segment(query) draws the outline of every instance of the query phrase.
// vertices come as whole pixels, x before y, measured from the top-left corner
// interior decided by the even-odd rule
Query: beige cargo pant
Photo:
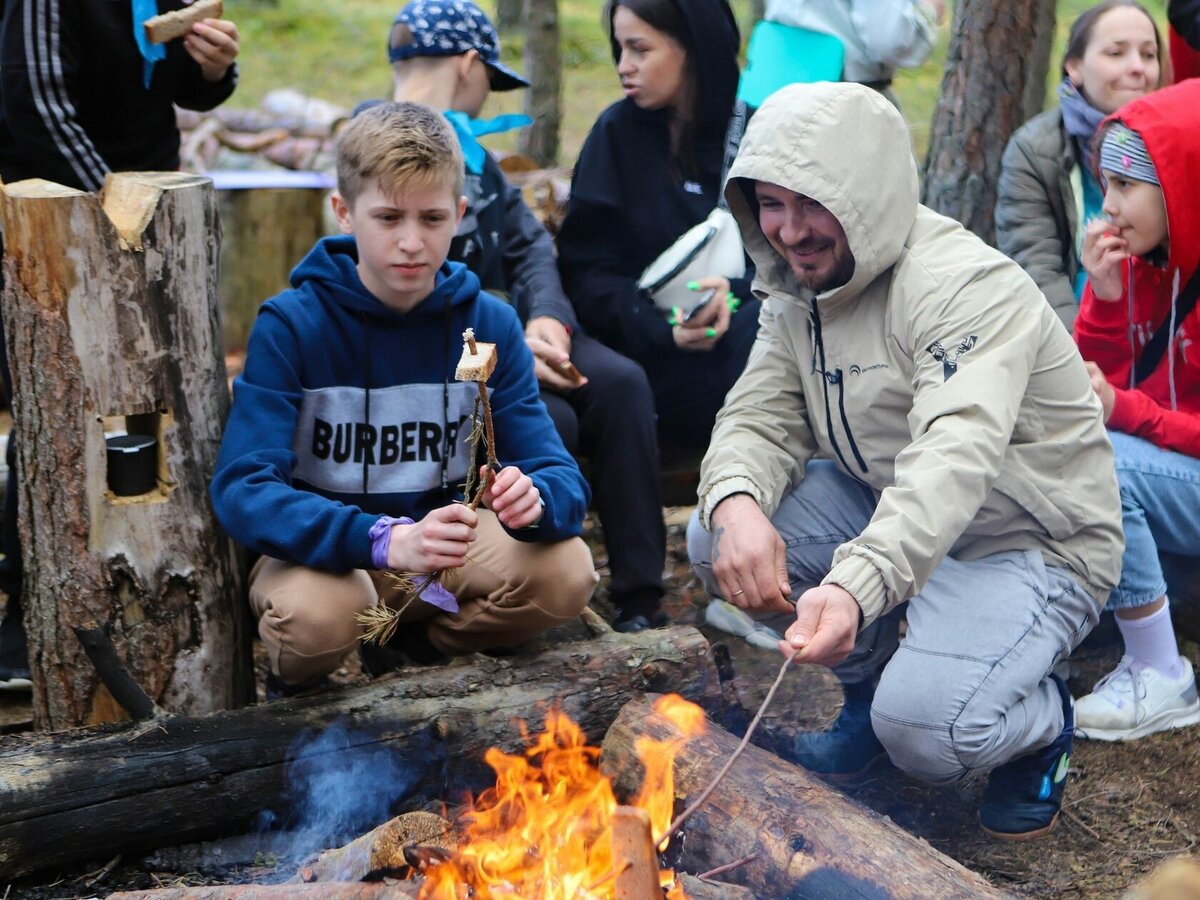
[[[588,547],[579,537],[551,543],[519,542],[506,532],[491,511],[480,508],[477,535],[458,583],[452,587],[461,609],[452,615],[418,599],[409,604],[400,623],[429,619],[429,638],[435,647],[450,656],[465,655],[485,648],[513,646],[578,615],[591,597],[598,579]],[[360,570],[340,575],[263,556],[253,567],[250,578],[250,600],[273,672],[287,684],[300,684],[334,671],[360,638],[363,629],[356,621],[357,613],[380,602],[393,605],[403,591],[385,572]]]

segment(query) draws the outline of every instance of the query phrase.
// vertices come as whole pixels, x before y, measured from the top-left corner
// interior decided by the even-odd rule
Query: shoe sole
[[[21,677],[15,677],[4,681],[0,681],[0,692],[11,693],[27,693],[32,691],[32,681]]]
[[[1185,713],[1168,713],[1148,720],[1130,730],[1089,729],[1076,723],[1076,737],[1084,739],[1115,742],[1136,740],[1156,733],[1189,727],[1200,724],[1200,701]]]
[[[1042,828],[1031,831],[1019,833],[1009,833],[993,831],[981,823],[980,827],[983,832],[994,839],[1006,842],[1017,843],[1038,839],[1048,834],[1056,828],[1059,821],[1059,813],[1056,812],[1050,823]]]
[[[872,758],[861,768],[851,773],[823,773],[805,768],[805,771],[835,785],[853,785],[866,780],[875,768],[890,760],[885,750]],[[800,763],[793,763],[803,768]]]

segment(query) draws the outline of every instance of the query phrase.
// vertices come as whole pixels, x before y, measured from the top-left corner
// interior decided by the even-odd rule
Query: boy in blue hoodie
[[[292,288],[265,303],[251,333],[244,372],[234,384],[234,401],[211,488],[216,514],[231,536],[263,555],[251,572],[250,599],[270,661],[269,689],[274,695],[294,693],[321,681],[361,638],[356,614],[378,603],[402,606],[404,591],[388,572],[423,573],[458,568],[450,593],[435,588],[404,607],[397,635],[385,653],[363,654],[370,671],[519,643],[581,612],[597,581],[589,550],[578,537],[589,498],[587,485],[539,400],[532,358],[513,308],[482,291],[475,274],[445,259],[464,209],[462,154],[450,124],[427,106],[382,104],[355,117],[338,144],[338,190],[331,201],[343,236],[323,238],[292,273]],[[453,379],[467,327],[481,340],[497,344],[499,363],[489,382],[500,468],[477,513],[460,501],[467,474],[476,386]]]

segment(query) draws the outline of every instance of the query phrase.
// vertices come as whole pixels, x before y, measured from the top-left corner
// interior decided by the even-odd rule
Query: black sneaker
[[[0,692],[10,693],[21,692],[26,693],[31,692],[32,688],[31,672],[28,668],[0,666]]]
[[[876,685],[872,681],[853,684],[844,684],[844,703],[837,719],[829,731],[823,732],[806,732],[796,735],[789,745],[777,748],[779,755],[831,781],[853,781],[862,777],[876,762],[886,758],[886,750],[875,735],[871,724],[870,711]]]
[[[20,607],[10,599],[10,606],[6,616],[0,623],[0,692],[29,692],[32,688],[31,674],[28,663],[28,653],[26,636],[22,621]]]
[[[629,611],[619,610],[613,626],[615,631],[623,633],[636,633],[646,630],[664,627],[670,623],[670,617],[662,610],[653,610],[646,612],[633,610]]]
[[[382,645],[372,642],[360,641],[359,652],[364,671],[374,677],[404,667],[438,665],[447,661],[446,655],[432,643],[428,635],[428,622],[423,621],[404,625],[387,643]]]
[[[1057,739],[1046,748],[1017,758],[994,769],[985,788],[980,813],[980,824],[985,833],[1000,840],[1021,841],[1033,839],[1049,833],[1057,824],[1061,807],[1075,731],[1073,703],[1066,684],[1059,676],[1050,674],[1061,695],[1064,712],[1064,727]]]
[[[317,678],[298,685],[294,685],[283,682],[274,672],[268,672],[265,681],[265,695],[267,701],[272,701],[310,695],[330,689],[334,686],[332,681],[326,674]]]

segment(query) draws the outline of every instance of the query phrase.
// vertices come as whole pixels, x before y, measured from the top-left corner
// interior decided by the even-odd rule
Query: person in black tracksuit
[[[525,203],[519,189],[508,182],[494,157],[478,144],[471,131],[480,125],[476,118],[490,89],[504,90],[528,86],[526,81],[499,62],[497,34],[484,13],[469,0],[412,0],[396,16],[388,42],[395,78],[394,100],[421,102],[446,112],[459,135],[467,167],[464,191],[469,205],[448,257],[475,271],[487,291],[507,297],[517,311],[533,354],[542,398],[568,451],[587,458],[594,505],[603,531],[611,575],[610,590],[618,631],[638,631],[668,622],[661,608],[665,539],[653,396],[642,368],[583,332],[558,275],[552,238]],[[568,358],[587,381],[576,385],[559,367]]]
[[[238,33],[232,21],[208,19],[194,26],[189,34],[162,47],[163,57],[150,64],[135,38],[135,5],[139,18],[184,7],[180,0],[5,0],[0,28],[0,176],[6,184],[29,178],[41,178],[84,191],[99,192],[109,171],[178,170],[180,139],[173,106],[207,111],[229,98],[237,84]],[[9,475],[0,541],[0,587],[9,597],[6,617],[0,625],[0,690],[28,688],[28,670],[20,606],[20,549],[16,533],[15,441],[8,444]],[[6,385],[10,384],[6,348],[0,360]]]

